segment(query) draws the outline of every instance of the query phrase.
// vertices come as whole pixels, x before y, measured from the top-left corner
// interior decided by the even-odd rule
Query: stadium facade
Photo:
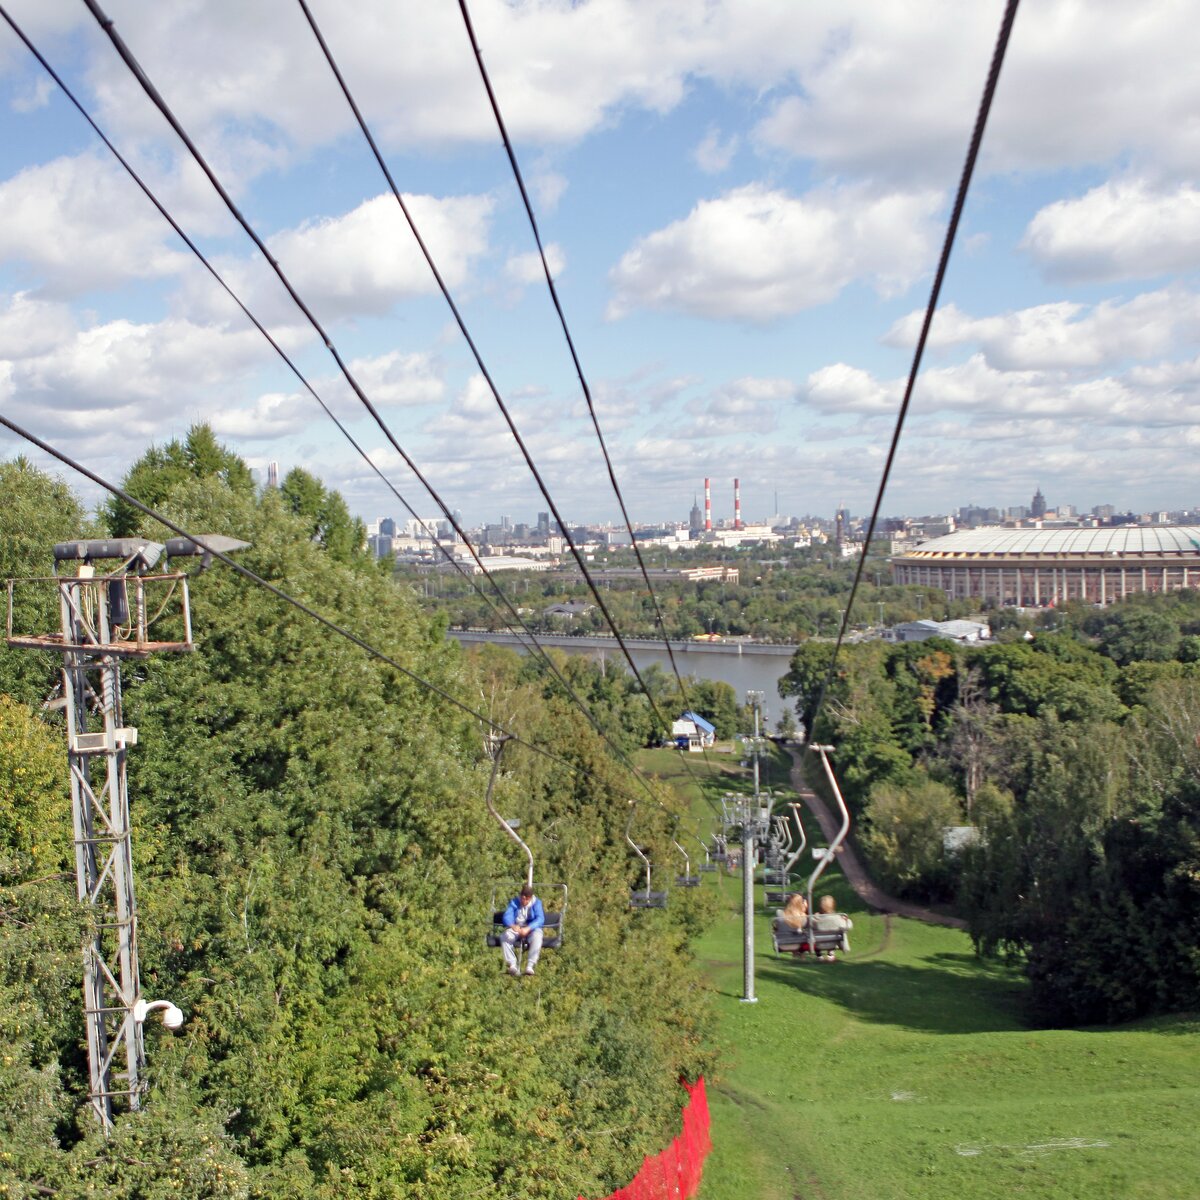
[[[893,581],[898,584],[917,584],[939,589],[950,598],[972,598],[1001,605],[1042,607],[1075,599],[1103,605],[1134,593],[1200,588],[1200,526],[1121,526],[1113,528],[979,528],[955,532],[892,556]]]

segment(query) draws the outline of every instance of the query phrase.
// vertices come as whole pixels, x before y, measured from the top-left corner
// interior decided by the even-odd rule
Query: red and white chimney
[[[739,530],[743,529],[741,515],[740,490],[740,479],[734,478],[734,529]]]
[[[710,480],[707,476],[704,481],[704,500],[705,522],[704,527],[706,532],[712,532],[711,494],[710,487]]]

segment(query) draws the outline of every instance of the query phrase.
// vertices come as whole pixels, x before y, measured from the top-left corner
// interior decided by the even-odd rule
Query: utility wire
[[[469,540],[451,511],[400,444],[356,379],[324,328],[296,290],[261,238],[250,224],[136,59],[96,0],[82,0],[147,96],[171,126],[224,202],[227,209],[258,248],[289,295],[317,333],[355,394],[405,463],[441,508],[447,519],[466,544]],[[582,557],[566,532],[561,516],[541,481],[509,417],[510,429],[525,453],[526,460],[534,474],[594,595],[659,721],[665,723],[583,562]],[[508,417],[507,411],[428,252],[389,174],[383,167],[422,250],[503,413]],[[339,82],[341,77],[334,64]]]
[[[370,656],[392,667],[403,675],[491,729],[566,769],[572,776],[581,777],[580,768],[556,753],[523,738],[492,718],[466,704],[437,684],[417,674],[351,631],[238,562],[227,554],[209,545],[203,536],[191,533],[160,512],[138,500],[123,489],[105,479],[76,460],[0,413],[0,424],[76,472],[178,535],[191,541],[207,554],[227,565],[235,572],[358,647]],[[661,807],[665,807],[644,778],[631,768],[651,799]]]
[[[656,717],[664,727],[669,727],[642,676],[585,562],[526,445],[436,264],[357,104],[305,0],[297,0],[327,61],[392,192],[446,303],[547,505],[551,511],[589,589],[613,633],[632,672],[647,698]],[[95,0],[83,0],[94,11],[99,11]],[[106,30],[111,38],[116,38],[115,31]],[[377,415],[384,432],[391,436]]]
[[[333,632],[351,642],[373,657],[389,665],[419,685],[434,693],[468,715],[544,756],[560,760],[544,749],[526,741],[493,720],[464,703],[436,684],[420,676],[352,632],[238,562],[229,555],[207,544],[203,536],[192,534],[161,513],[138,500],[126,491],[95,473],[64,452],[51,445],[0,412],[0,424],[105,490],[182,537],[189,539],[207,554],[227,565],[238,574],[256,584]]]
[[[957,232],[1017,11],[1019,0],[1008,0],[1006,5],[946,234],[903,397],[899,410],[868,525],[862,554],[859,560],[831,659],[813,711],[812,726],[814,731],[836,669],[837,660],[850,621],[855,597],[859,587],[888,481],[894,461]]]
[[[614,494],[618,502],[638,565],[653,607],[656,624],[661,632],[671,666],[679,686],[685,710],[691,710],[692,706],[669,639],[663,615],[648,572],[599,422],[591,390],[578,355],[548,262],[536,218],[511,139],[484,61],[482,50],[477,39],[466,0],[459,0],[459,6],[480,74],[532,232],[551,299],[577,375]],[[702,748],[706,764],[711,769],[707,748]],[[298,0],[307,12],[306,0]]]
[[[486,594],[380,469],[318,393],[283,348],[234,291],[100,127],[85,107],[6,10],[0,4],[0,14],[88,123],[147,198],[220,286],[265,339],[351,445],[414,519],[418,521],[444,555],[504,624],[512,626],[499,611],[494,601]],[[493,575],[487,571],[470,541],[464,536],[465,545],[511,615],[529,638],[535,650],[591,725],[628,769],[637,777],[638,769],[612,740],[557,666],[500,587]]]

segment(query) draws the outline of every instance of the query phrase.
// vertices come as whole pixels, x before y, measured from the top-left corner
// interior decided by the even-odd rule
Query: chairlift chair
[[[850,815],[827,756],[830,746],[811,745],[810,749],[820,754],[822,762],[841,816],[841,825],[828,847],[815,848],[814,853],[817,863],[807,882],[808,922],[802,929],[795,930],[786,925],[778,915],[772,923],[772,940],[777,954],[825,953],[850,950],[845,929],[824,931],[814,928],[813,895],[815,885],[844,843],[850,829]],[[807,842],[797,803],[792,801],[791,806],[800,836],[800,842],[787,864],[789,870],[807,847]]]
[[[696,840],[704,851],[705,857],[705,861],[698,864],[698,870],[702,873],[715,873],[718,869],[718,864],[712,860],[709,845],[701,838],[697,836]]]
[[[566,884],[548,884],[545,889],[557,892],[559,897],[552,910],[543,897],[545,919],[542,946],[543,951],[561,948],[564,937],[568,890]],[[505,929],[503,919],[507,898],[519,893],[521,884],[494,884],[492,891],[491,905],[492,911],[492,925],[486,936],[486,945],[490,948],[499,948]],[[519,956],[527,952],[529,947],[527,938],[520,938],[513,945]],[[535,886],[535,892],[540,894],[541,888]]]
[[[630,909],[664,909],[667,905],[667,893],[663,891],[653,891],[651,887],[651,864],[642,847],[633,841],[631,834],[632,823],[637,806],[635,801],[631,806],[630,813],[625,832],[625,840],[642,861],[645,869],[645,889],[630,889]]]
[[[690,858],[682,844],[673,836],[673,843],[683,856],[685,869],[683,874],[675,876],[675,884],[681,887],[692,888],[699,887],[701,883],[701,878],[699,874],[691,875]],[[676,820],[676,830],[679,824]]]
[[[500,761],[509,738],[505,736],[499,739],[493,757],[493,763],[485,798],[488,811],[506,833],[522,850],[526,856],[527,866],[524,882],[534,888],[534,863],[532,851],[515,830],[520,826],[520,820],[503,818],[494,805],[494,788],[499,771]],[[560,949],[564,938],[568,891],[566,884],[545,884],[541,888],[559,893],[559,901],[552,909],[543,902],[545,917],[542,950]],[[504,907],[496,907],[505,885],[495,884],[492,889],[490,908],[492,915],[491,924],[485,936],[485,944],[490,948],[499,948],[506,927],[503,923]],[[528,938],[521,938],[513,945],[519,957],[529,950]],[[521,883],[506,891],[504,905],[511,896],[520,892]]]

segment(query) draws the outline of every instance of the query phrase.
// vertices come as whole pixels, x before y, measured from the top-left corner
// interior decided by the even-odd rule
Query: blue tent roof
[[[696,725],[698,729],[711,734],[715,734],[715,726],[697,714],[691,711],[685,711],[682,715],[683,719],[691,720]]]

